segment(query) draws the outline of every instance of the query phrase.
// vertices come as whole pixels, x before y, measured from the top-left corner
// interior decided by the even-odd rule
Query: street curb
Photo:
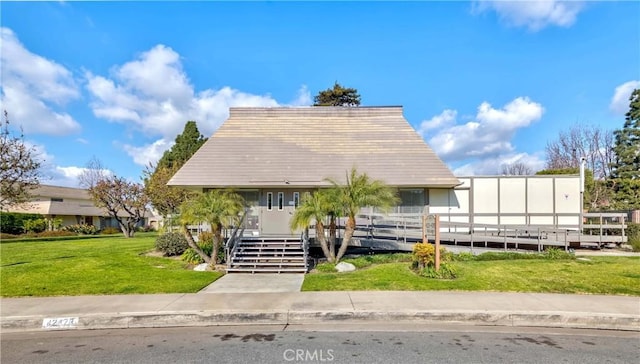
[[[2,332],[113,329],[142,328],[259,325],[306,325],[327,323],[354,324],[372,323],[378,324],[403,322],[403,323],[493,326],[598,329],[640,332],[640,315],[551,312],[498,312],[476,311],[425,311],[407,312],[353,311],[322,311],[318,312],[300,311],[283,311],[266,312],[208,312],[204,311],[184,312],[151,312],[78,315],[78,324],[72,327],[51,329],[43,327],[44,316],[27,316],[5,317],[0,319]]]

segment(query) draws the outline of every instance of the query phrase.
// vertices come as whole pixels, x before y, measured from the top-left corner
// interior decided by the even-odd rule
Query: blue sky
[[[317,92],[332,86],[335,81],[360,91],[363,106],[403,105],[405,117],[458,176],[499,173],[501,164],[521,161],[536,169],[544,167],[544,145],[578,122],[608,129],[621,128],[632,89],[640,87],[640,3],[624,1],[590,2],[549,0],[533,2],[505,1],[445,2],[50,2],[1,2],[2,108],[8,111],[13,126],[22,126],[29,142],[36,146],[45,162],[43,183],[76,186],[77,176],[93,155],[116,174],[138,181],[145,164],[155,161],[171,144],[187,120],[196,120],[202,133],[209,137],[226,118],[229,106],[308,106]]]

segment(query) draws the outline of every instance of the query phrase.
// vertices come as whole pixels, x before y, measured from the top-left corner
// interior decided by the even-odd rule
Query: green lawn
[[[98,239],[94,238],[55,241],[7,242],[0,243],[0,295],[4,297],[27,296],[87,295],[167,293],[186,293],[198,291],[221,276],[219,272],[195,272],[187,269],[184,262],[168,258],[144,256],[144,253],[154,249],[155,235],[147,234],[128,239],[118,235]]]
[[[377,290],[455,290],[569,293],[631,295],[640,296],[640,257],[589,257],[590,261],[576,260],[511,260],[452,262],[457,272],[457,278],[452,280],[442,280],[420,277],[411,270],[408,262],[379,264],[348,273],[314,273],[307,275],[303,285],[303,291]]]

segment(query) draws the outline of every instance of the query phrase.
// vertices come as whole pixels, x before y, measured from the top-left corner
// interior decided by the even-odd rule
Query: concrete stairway
[[[244,237],[237,247],[230,259],[230,265],[227,269],[227,273],[306,273],[305,255],[301,245],[300,239],[290,238],[250,238]]]

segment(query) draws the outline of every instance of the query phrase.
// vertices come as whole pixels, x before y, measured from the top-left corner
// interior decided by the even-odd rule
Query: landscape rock
[[[356,268],[353,264],[344,262],[339,262],[335,267],[335,269],[339,272],[349,272],[354,271],[357,269]]]
[[[194,267],[193,271],[207,271],[208,265],[207,263],[203,263]]]

